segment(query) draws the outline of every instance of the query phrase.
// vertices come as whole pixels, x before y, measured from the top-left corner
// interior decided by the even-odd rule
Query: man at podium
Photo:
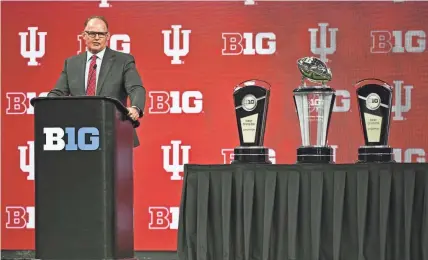
[[[131,102],[131,106],[127,108],[130,116],[134,121],[142,117],[145,104],[145,100],[146,92],[139,74],[135,66],[135,61],[132,55],[115,51],[106,46],[110,36],[108,29],[108,23],[104,17],[100,16],[91,16],[86,20],[82,34],[84,40],[87,48],[86,52],[70,57],[65,60],[64,67],[54,88],[48,93],[48,97],[63,96],[106,96],[115,98],[121,102],[125,107],[128,95]],[[140,145],[134,129],[134,147]]]

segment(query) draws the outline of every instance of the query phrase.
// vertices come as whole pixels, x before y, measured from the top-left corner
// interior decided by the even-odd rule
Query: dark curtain
[[[186,165],[180,209],[178,239],[179,260],[345,260],[428,260],[428,164],[363,164],[355,165]]]

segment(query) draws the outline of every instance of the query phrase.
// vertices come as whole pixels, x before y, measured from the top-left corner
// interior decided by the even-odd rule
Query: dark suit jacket
[[[132,55],[119,52],[106,47],[97,81],[96,95],[112,97],[118,99],[125,107],[127,98],[129,95],[132,106],[137,106],[140,110],[140,117],[142,117],[145,105],[146,92],[139,74],[136,69],[135,65],[135,61]],[[85,71],[87,60],[87,51],[71,57],[65,60],[64,67],[54,89],[49,92],[48,97],[61,96],[86,96],[85,85]],[[139,141],[134,128],[134,147],[139,146]]]

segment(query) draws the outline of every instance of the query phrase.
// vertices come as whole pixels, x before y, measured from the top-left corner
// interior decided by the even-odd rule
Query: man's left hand
[[[128,114],[132,119],[132,120],[136,121],[139,117],[139,113],[137,109],[133,107],[129,107],[127,108],[129,113]]]

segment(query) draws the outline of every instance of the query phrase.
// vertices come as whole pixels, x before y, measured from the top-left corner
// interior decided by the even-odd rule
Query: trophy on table
[[[358,150],[358,162],[362,163],[373,162],[394,162],[393,157],[393,148],[389,147],[388,143],[390,123],[390,118],[392,106],[392,87],[382,80],[376,79],[364,79],[355,84],[360,115],[361,125],[364,133],[365,145],[360,147]]]
[[[240,146],[234,149],[234,161],[231,163],[263,163],[270,164],[269,157],[269,149],[263,146],[267,116],[270,92],[270,84],[261,80],[248,80],[241,83],[235,87],[233,95],[238,129],[239,133]]]
[[[333,149],[327,145],[327,139],[330,120],[336,95],[335,90],[324,84],[328,82],[332,79],[332,73],[325,63],[316,57],[305,57],[298,60],[297,64],[302,76],[301,84],[298,88],[293,90],[293,95],[296,109],[300,126],[302,144],[297,150],[297,163],[333,163]],[[306,80],[309,81],[310,85],[307,85]]]

